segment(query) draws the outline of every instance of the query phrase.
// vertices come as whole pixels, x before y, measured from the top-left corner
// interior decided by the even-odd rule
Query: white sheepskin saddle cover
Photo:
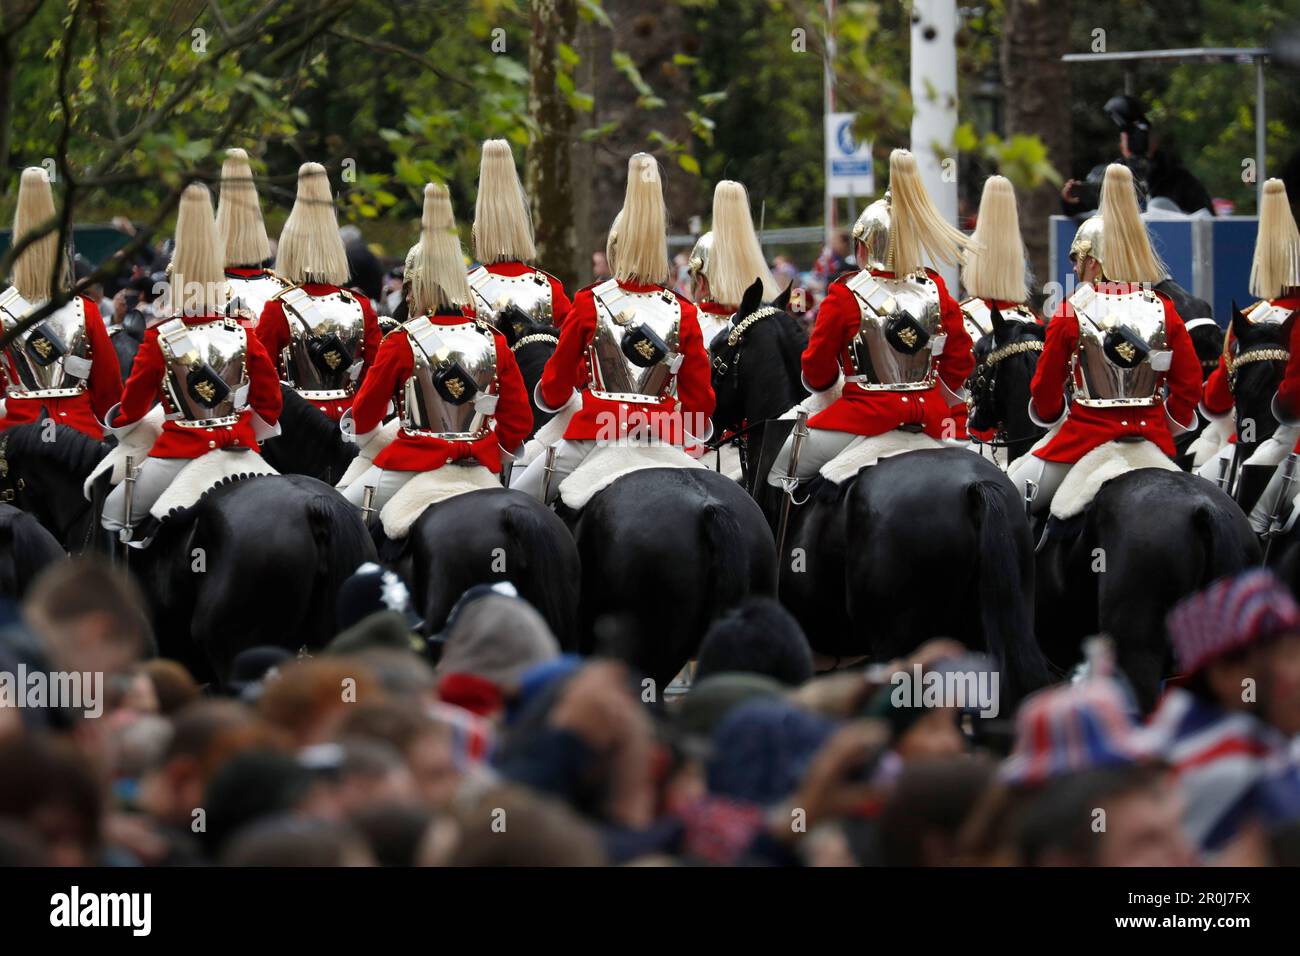
[[[924,433],[895,430],[874,436],[860,436],[849,443],[843,450],[820,469],[820,474],[829,481],[839,484],[853,477],[863,468],[874,465],[881,459],[912,451],[944,448],[948,445]]]
[[[1050,513],[1061,520],[1081,513],[1093,499],[1104,483],[1127,472],[1145,468],[1155,468],[1178,472],[1177,466],[1154,444],[1148,441],[1130,442],[1112,442],[1102,444],[1086,454],[1071,468],[1053,498]]]
[[[708,465],[687,455],[680,447],[669,444],[647,444],[643,445],[598,445],[559,486],[559,494],[565,505],[576,510],[582,508],[598,493],[620,478],[640,470],[655,468],[684,468],[707,469]]]
[[[173,511],[190,507],[206,492],[219,485],[229,481],[279,473],[266,462],[259,453],[248,450],[215,449],[185,465],[150,509],[150,515],[161,520]]]
[[[110,483],[115,486],[121,482],[125,476],[126,458],[133,458],[135,466],[139,467],[148,456],[150,450],[161,433],[164,420],[164,411],[161,405],[155,405],[130,432],[120,438],[117,445],[97,464],[83,484],[83,494],[87,500],[91,500],[91,489],[96,480],[106,472],[111,472]]]
[[[350,463],[343,476],[336,484],[336,488],[343,489],[347,487],[373,466],[374,458],[397,437],[401,425],[397,418],[393,418],[379,427],[371,438],[359,448],[358,454]]]
[[[502,489],[499,478],[483,465],[445,465],[432,471],[418,473],[397,491],[381,509],[380,518],[385,533],[391,540],[405,537],[414,523],[428,507],[461,494],[482,489]]]

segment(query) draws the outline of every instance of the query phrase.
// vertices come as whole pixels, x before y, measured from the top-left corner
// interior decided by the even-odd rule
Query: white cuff
[[[1032,397],[1028,404],[1028,413],[1029,417],[1034,424],[1038,426],[1050,429],[1062,422],[1066,417],[1068,413],[1068,402],[1063,402],[1062,411],[1060,415],[1054,420],[1050,421],[1045,420],[1037,414]]]
[[[106,436],[111,436],[120,440],[131,433],[141,422],[143,418],[122,426],[114,426],[108,423],[113,422],[120,408],[120,403],[116,403],[106,414],[104,422],[102,422]]]
[[[834,390],[835,388],[843,378],[842,373],[831,385],[824,389],[816,389],[811,386],[805,376],[801,372],[801,384],[811,395],[821,395]]]
[[[273,425],[269,423],[259,415],[256,411],[251,411],[252,423],[256,440],[260,443],[266,440],[280,435],[282,431],[278,421]]]
[[[499,451],[501,457],[504,462],[517,462],[524,452],[524,446],[520,445],[518,449],[514,452],[509,451],[502,445],[498,444]]]
[[[1191,414],[1190,424],[1185,425],[1177,421],[1168,410],[1167,403],[1164,407],[1166,420],[1169,424],[1170,432],[1174,437],[1194,431],[1198,423],[1197,414],[1194,408]]]
[[[1300,420],[1295,419],[1288,416],[1282,411],[1278,398],[1278,394],[1276,392],[1271,401],[1270,409],[1274,417],[1281,425],[1291,427],[1300,426]]]
[[[357,435],[355,429],[355,423],[353,417],[353,410],[349,407],[342,416],[338,424],[340,432],[344,440],[352,443],[361,444],[360,439],[366,437]],[[371,433],[366,433],[367,437]]]
[[[546,404],[541,396],[541,382],[539,381],[535,387],[533,393],[534,402],[539,410],[551,414],[556,414],[570,407],[577,408],[581,406],[581,396],[577,389],[573,389],[571,396],[566,402],[557,407],[552,407]]]
[[[965,404],[969,395],[969,391],[964,386],[955,392],[947,386],[942,377],[938,377],[938,382],[947,405],[952,406],[959,404]]]
[[[687,440],[685,444],[689,445],[694,444],[703,444],[713,437],[715,429],[711,419],[706,419],[707,429],[704,434],[698,436],[684,430],[685,436]]]
[[[1212,423],[1233,417],[1234,409],[1230,409],[1226,412],[1217,414],[1210,411],[1202,400],[1197,407],[1197,411],[1201,418],[1205,419],[1207,423]]]

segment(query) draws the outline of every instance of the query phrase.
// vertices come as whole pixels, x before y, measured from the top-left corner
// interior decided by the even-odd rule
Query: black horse
[[[1239,506],[1213,484],[1189,473],[1141,468],[1107,481],[1083,513],[1053,527],[1037,550],[1037,634],[1051,662],[1065,669],[1079,660],[1083,638],[1095,633],[1107,632],[1115,641],[1117,662],[1128,675],[1144,711],[1154,706],[1161,679],[1171,665],[1162,620],[1174,603],[1217,578],[1259,562],[1260,549]],[[1028,385],[1040,351],[1030,348],[984,368],[984,383],[972,392],[972,420],[1002,422],[1029,403]],[[995,349],[1023,340],[1028,331],[1018,329],[999,346],[997,330],[989,336]]]
[[[1217,324],[1201,323],[1188,330],[1202,370],[1202,381],[1206,381],[1218,366],[1223,347],[1224,332]],[[1199,421],[1192,431],[1175,437],[1176,452],[1175,461],[1183,470],[1191,470],[1192,460],[1188,450],[1205,428],[1207,422]],[[1180,316],[1187,317],[1180,309]]]
[[[902,655],[933,636],[949,636],[990,652],[999,662],[1010,699],[1045,684],[1050,676],[1033,637],[1033,554],[1029,528],[1012,485],[995,465],[966,450],[945,448],[911,452],[883,460],[838,487],[817,477],[798,493],[808,497],[791,509],[780,567],[780,596],[804,627],[815,650],[827,655],[885,660]],[[716,427],[735,431],[745,443],[746,482],[775,528],[785,507],[785,494],[765,484],[771,462],[786,435],[788,422],[772,420],[806,396],[800,380],[798,347],[802,339],[796,320],[785,311],[785,293],[769,307],[760,308],[761,286],[757,283],[747,292],[730,330],[723,330],[713,342]]]
[[[1004,468],[1027,452],[1046,431],[1030,419],[1028,403],[1018,401],[1019,396],[1028,395],[1038,356],[1044,347],[1045,329],[1036,322],[1006,320],[995,306],[991,311],[992,331],[974,344],[976,366],[967,384],[973,397],[967,426],[971,431],[996,432],[992,445],[1001,450]]]
[[[508,306],[499,313],[494,324],[505,337],[514,355],[521,372],[533,412],[533,427],[530,437],[556,414],[542,409],[536,405],[535,389],[541,378],[544,367],[558,345],[559,329],[549,324],[535,322],[515,306]]]
[[[31,515],[9,504],[0,503],[0,596],[20,600],[26,593],[28,587],[46,566],[65,557],[65,552],[57,539]]]
[[[305,476],[266,476],[225,484],[205,494],[197,503],[162,522],[149,548],[129,550],[129,566],[149,600],[162,654],[184,662],[199,680],[225,681],[234,655],[251,646],[278,645],[293,650],[323,646],[337,631],[335,604],[338,587],[360,564],[375,559],[375,549],[357,513],[331,487]],[[63,536],[63,547],[79,547],[83,527],[96,521],[95,509],[83,498],[82,484],[109,448],[71,429],[58,427],[54,441],[43,441],[40,425],[11,428],[0,440],[0,474],[16,505],[31,512],[48,529]]]
[[[262,455],[268,463],[282,474],[299,474],[311,476],[332,485],[341,479],[358,452],[358,445],[344,440],[337,424],[325,415],[290,386],[281,384],[283,402],[280,420],[281,434],[262,442]]]
[[[383,561],[398,570],[410,584],[427,633],[438,633],[459,596],[476,584],[507,580],[542,614],[561,643],[571,650],[576,643],[581,572],[578,550],[565,524],[541,503],[521,492],[488,488],[460,494],[427,507],[402,540],[387,540],[377,517],[370,525]]]

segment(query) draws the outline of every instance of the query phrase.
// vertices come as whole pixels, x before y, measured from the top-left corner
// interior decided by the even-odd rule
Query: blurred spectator
[[[726,672],[742,672],[769,676],[788,686],[798,686],[813,677],[812,650],[797,620],[775,599],[763,595],[747,599],[715,621],[705,636],[697,656],[696,678]]]

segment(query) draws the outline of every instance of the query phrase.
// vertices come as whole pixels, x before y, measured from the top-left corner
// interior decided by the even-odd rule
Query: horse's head
[[[555,352],[559,339],[559,330],[549,323],[536,321],[516,306],[509,305],[499,311],[494,321],[494,326],[505,338],[514,355],[524,381],[534,413],[534,431],[550,420],[554,413],[544,412],[535,405],[534,390],[541,377],[545,364]]]
[[[1236,410],[1238,443],[1242,445],[1243,451],[1271,436],[1278,424],[1272,412],[1272,399],[1282,378],[1289,356],[1288,348],[1292,319],[1284,323],[1251,322],[1233,303],[1231,351],[1228,360],[1228,379]]]
[[[716,402],[714,414],[715,435],[739,430],[745,422],[755,423],[779,416],[803,398],[806,392],[802,384],[800,360],[807,339],[800,323],[787,310],[791,290],[789,286],[770,304],[762,304],[762,283],[757,279],[747,290],[729,327],[722,330],[709,345],[712,361],[712,381]]]
[[[1186,324],[1188,332],[1201,365],[1203,381],[1209,378],[1218,365],[1219,358],[1223,349],[1224,331],[1211,319],[1196,319]]]
[[[1036,322],[1005,319],[995,305],[991,310],[992,331],[981,338],[974,347],[975,368],[968,382],[970,392],[968,426],[972,431],[997,431],[999,440],[1007,443],[1010,461],[1029,446],[1042,432],[1028,417],[1030,386],[1045,339],[1044,328]]]

